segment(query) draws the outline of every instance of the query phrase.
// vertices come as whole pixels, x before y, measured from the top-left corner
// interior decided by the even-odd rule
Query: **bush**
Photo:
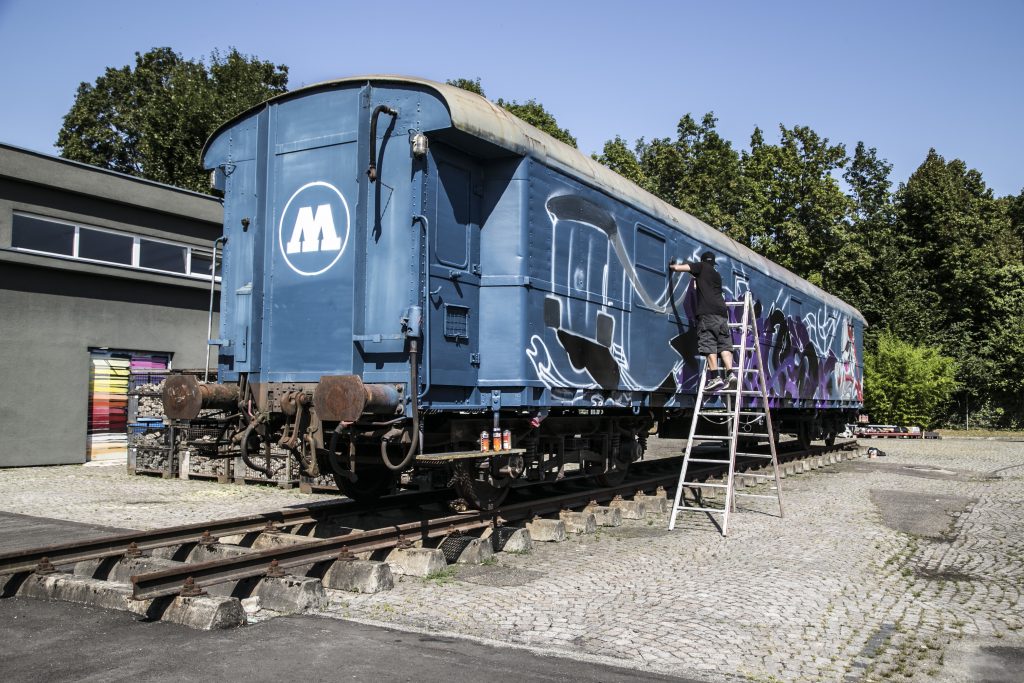
[[[887,331],[878,336],[875,351],[866,353],[864,387],[865,407],[872,421],[908,425],[933,426],[957,385],[955,378],[956,365],[954,359],[940,355],[938,347],[916,346],[902,340]]]

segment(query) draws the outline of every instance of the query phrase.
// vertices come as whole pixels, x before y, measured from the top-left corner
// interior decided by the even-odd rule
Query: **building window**
[[[188,249],[177,245],[139,238],[139,266],[143,268],[179,273],[186,273]]]
[[[190,264],[190,274],[209,278],[211,272],[212,264],[212,256],[208,253],[202,253],[192,250]]]
[[[69,256],[73,256],[76,229],[73,225],[16,214],[15,213],[12,228],[12,247],[17,248]]]
[[[79,227],[78,251],[77,256],[80,258],[124,265],[133,265],[133,250],[134,240],[131,236]]]
[[[13,213],[11,248],[42,253],[68,258],[85,260],[206,279],[211,278],[212,256],[210,251],[171,242],[155,240],[115,231],[67,223],[25,214]]]

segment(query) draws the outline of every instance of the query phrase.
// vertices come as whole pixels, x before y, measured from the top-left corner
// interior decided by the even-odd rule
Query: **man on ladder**
[[[774,431],[771,420],[766,380],[760,346],[760,337],[751,292],[745,292],[742,301],[726,303],[722,294],[721,277],[715,269],[715,254],[705,251],[699,263],[684,264],[674,262],[669,265],[672,272],[691,272],[697,280],[698,351],[708,357],[698,387],[694,410],[668,529],[674,529],[678,513],[686,511],[722,515],[721,532],[724,537],[728,534],[730,512],[735,510],[735,496],[776,499],[782,516],[781,485]],[[759,493],[740,493],[734,490],[738,456],[744,458],[743,468],[759,460],[769,460],[769,472],[744,472],[743,477],[774,483],[774,495]],[[698,425],[712,423],[723,418],[726,427],[727,459],[720,457],[693,456],[694,442],[723,441],[723,434],[698,433]],[[694,477],[690,464],[713,465],[713,469],[726,468],[726,474],[722,483]],[[742,418],[745,444],[754,439],[767,441],[769,453],[738,450]],[[724,507],[713,507],[703,502],[702,489],[719,489],[725,493]],[[739,381],[733,367],[733,348],[738,350],[738,371],[748,382]],[[730,306],[739,308],[738,321],[730,324],[728,310]],[[687,488],[697,495],[693,505],[687,503],[684,492]],[[729,378],[723,379],[717,365],[719,354]],[[738,343],[734,343],[732,329],[738,330]],[[763,425],[756,431],[751,430],[751,425]]]
[[[694,277],[697,297],[696,312],[698,320],[698,352],[706,356],[708,373],[711,377],[704,389],[705,393],[726,389],[735,389],[737,381],[737,377],[733,370],[732,338],[728,322],[728,312],[722,291],[722,279],[715,266],[716,257],[713,252],[707,251],[702,254],[699,262],[693,263],[672,262],[669,267],[672,272],[690,272]],[[728,377],[723,377],[718,365],[719,354]]]

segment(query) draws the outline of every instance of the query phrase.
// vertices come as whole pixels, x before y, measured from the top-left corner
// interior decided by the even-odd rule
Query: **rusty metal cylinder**
[[[359,376],[353,375],[325,376],[321,378],[313,394],[313,402],[318,415],[322,420],[352,422],[357,421],[364,412],[380,415],[393,415],[401,403],[401,395],[395,384],[364,384]]]
[[[393,414],[400,402],[400,395],[394,384],[365,384],[364,388],[366,392],[366,403],[363,411],[378,414]]]
[[[190,419],[198,416],[201,409],[215,409],[232,410],[236,408],[239,400],[239,389],[238,385],[202,383],[196,377],[189,375],[172,375],[165,381],[162,396],[164,411],[167,416],[173,419]]]

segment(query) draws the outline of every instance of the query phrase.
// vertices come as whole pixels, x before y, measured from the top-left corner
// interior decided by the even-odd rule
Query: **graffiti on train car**
[[[665,405],[675,405],[678,394],[695,394],[701,367],[696,352],[695,292],[688,278],[659,277],[653,260],[667,261],[665,252],[644,255],[639,239],[630,250],[612,213],[577,195],[555,195],[545,203],[552,227],[551,288],[544,301],[544,334],[532,334],[526,352],[539,380],[548,388],[553,399],[568,405],[629,406],[635,393],[662,392],[673,394]],[[779,285],[778,292],[753,292],[770,396],[810,407],[823,407],[834,400],[862,401],[862,387],[858,374],[853,322],[850,318],[823,305],[795,316],[785,314],[793,303],[787,289]],[[678,334],[668,340],[668,349],[644,349],[644,354],[667,359],[661,369],[648,367],[640,375],[630,367],[630,316],[624,303],[635,297],[640,307],[657,314],[674,315],[682,323]],[[741,264],[736,264],[737,286],[722,283],[727,300],[740,300],[751,278]],[[688,257],[696,262],[703,247],[695,245]]]

